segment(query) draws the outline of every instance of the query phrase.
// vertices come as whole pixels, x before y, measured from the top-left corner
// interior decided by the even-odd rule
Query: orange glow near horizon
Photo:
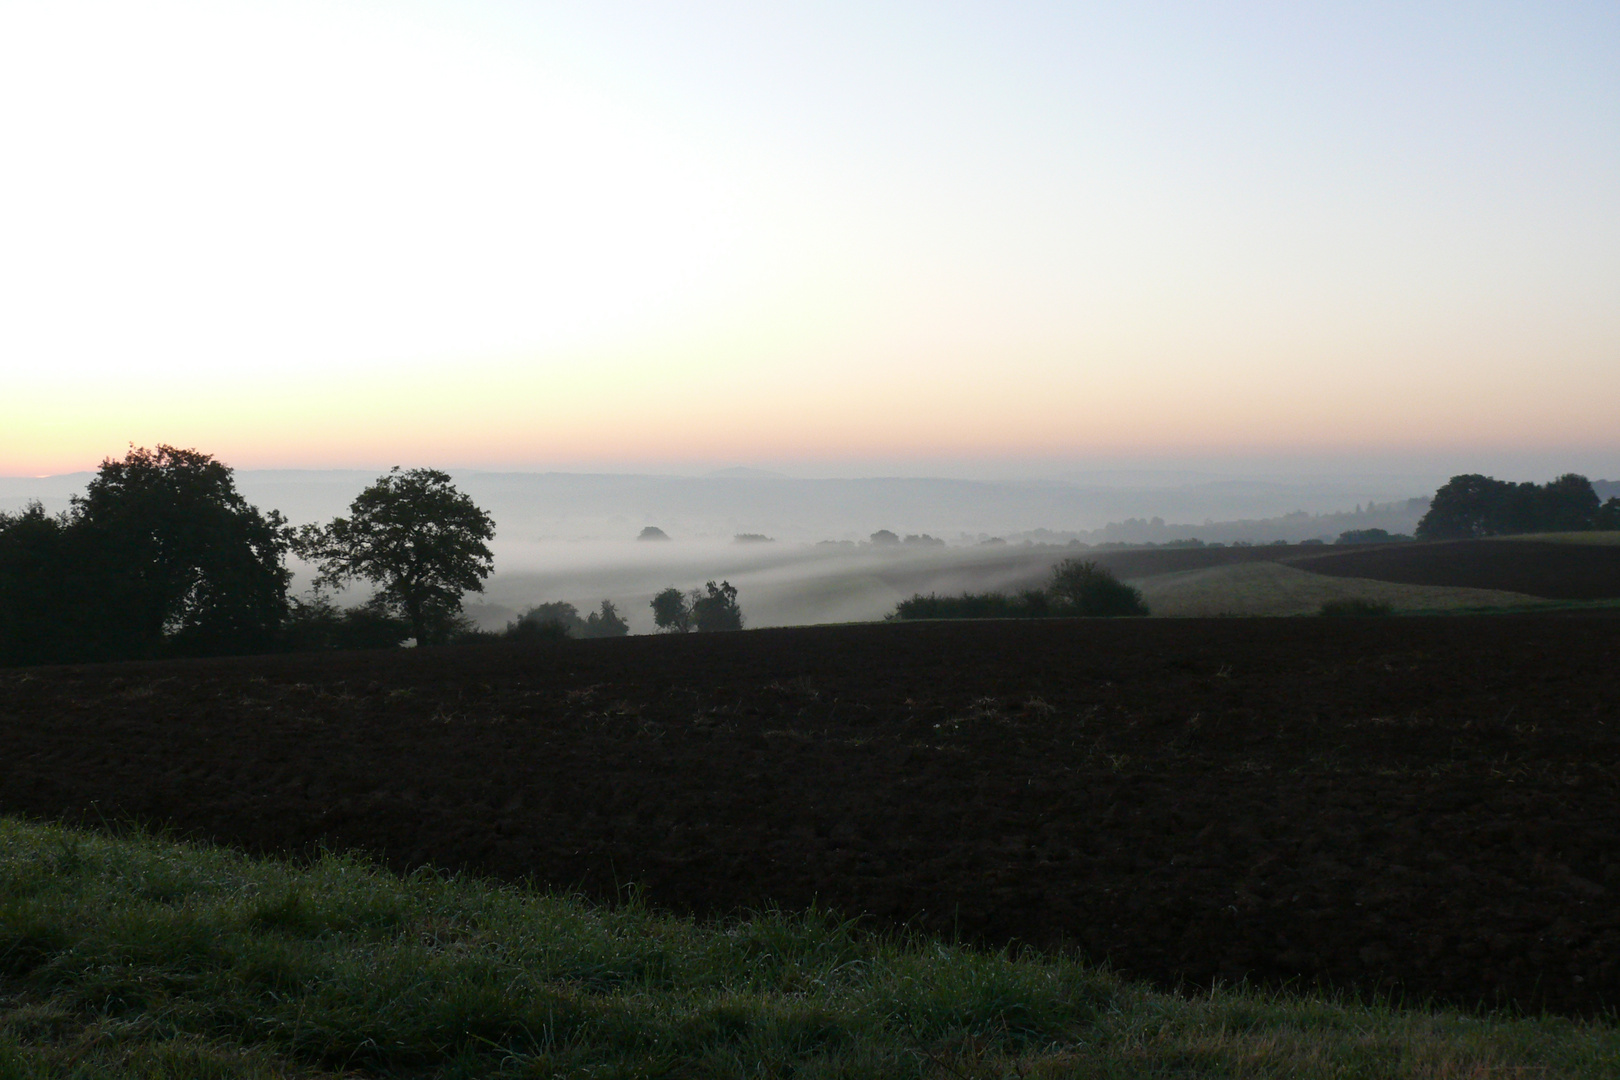
[[[678,19],[637,0],[572,11],[505,3],[401,9],[315,3],[65,2],[0,8],[0,227],[0,476],[83,471],[132,444],[193,446],[238,467],[667,467],[675,464],[1334,454],[1580,448],[1620,464],[1620,200],[1620,76],[1607,53],[1620,15],[1593,4],[1555,26],[1500,13],[1370,11],[1341,22],[1303,10],[1153,18],[1122,10],[913,14],[834,2],[810,12],[693,11]]]

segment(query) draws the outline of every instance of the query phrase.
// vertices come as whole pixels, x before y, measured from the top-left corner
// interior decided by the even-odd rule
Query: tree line
[[[1569,472],[1547,483],[1501,481],[1478,473],[1454,476],[1433,496],[1428,510],[1415,528],[1417,540],[1461,539],[1540,532],[1607,531],[1620,530],[1620,497],[1613,497],[1602,503],[1587,477]]]
[[[394,469],[361,492],[344,515],[324,525],[291,526],[278,511],[260,512],[237,491],[232,470],[209,454],[162,445],[154,450],[132,447],[123,460],[107,459],[66,512],[49,516],[37,502],[16,514],[0,512],[0,664],[37,664],[253,653],[296,648],[385,646],[413,637],[421,644],[442,643],[467,627],[460,610],[463,593],[481,591],[492,566],[493,521],[441,471]],[[308,560],[317,570],[316,586],[308,600],[289,597],[288,554]],[[377,586],[371,601],[357,609],[338,610],[328,592],[356,580]]]
[[[276,510],[261,512],[237,491],[232,469],[206,453],[159,444],[155,450],[132,447],[122,460],[107,459],[67,511],[50,516],[37,501],[18,514],[0,511],[0,665],[51,664],[340,648],[388,648],[412,637],[419,645],[504,640],[523,642],[627,635],[630,627],[609,599],[583,617],[571,603],[535,605],[500,632],[477,631],[461,613],[464,594],[482,591],[493,566],[494,521],[439,470],[394,468],[358,494],[343,517],[295,528]],[[706,591],[665,590],[651,605],[659,629],[668,631],[742,629],[735,586],[710,582]],[[308,597],[290,596],[289,554],[309,562],[317,573]],[[362,580],[376,587],[369,601],[342,609],[332,599],[335,590]]]

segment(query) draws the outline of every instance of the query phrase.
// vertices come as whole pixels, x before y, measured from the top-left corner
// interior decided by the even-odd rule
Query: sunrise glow
[[[401,460],[509,468],[995,456],[1081,460],[1122,454],[1329,453],[1570,447],[1620,463],[1620,75],[1611,58],[1620,23],[1612,5],[1166,5],[820,5],[793,14],[736,6],[448,4],[13,3],[0,11],[0,475],[81,471],[132,443],[201,446],[241,467],[382,465]]]

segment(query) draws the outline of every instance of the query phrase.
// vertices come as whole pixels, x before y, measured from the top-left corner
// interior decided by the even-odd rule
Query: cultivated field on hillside
[[[1620,600],[1620,546],[1562,542],[1539,538],[1349,546],[1269,545],[1238,547],[1101,549],[1018,544],[971,547],[824,547],[785,545],[618,545],[578,552],[547,570],[496,574],[482,603],[473,609],[489,629],[498,629],[527,606],[547,600],[567,600],[588,611],[605,596],[621,606],[637,633],[653,629],[646,602],[661,588],[724,579],[739,587],[740,603],[751,627],[879,620],[912,594],[1011,591],[1042,586],[1059,559],[1092,559],[1143,590],[1155,615],[1247,614],[1280,615],[1314,612],[1323,600],[1355,596],[1389,600],[1397,609],[1443,610],[1523,605],[1526,597],[1548,600]],[[1271,563],[1321,576],[1315,581],[1256,568]],[[1366,584],[1375,581],[1424,587],[1425,592],[1397,591]],[[1522,594],[1517,596],[1442,591],[1459,589]]]
[[[1555,543],[1565,543],[1604,546],[1620,546],[1620,531],[1580,531],[1578,532],[1544,533],[1498,538],[1493,539],[1521,541],[1531,541]]]
[[[1340,986],[1584,1012],[1620,1006],[1620,718],[1607,673],[1620,646],[1620,618],[1509,615],[1439,619],[1088,620],[859,626],[343,655],[311,655],[0,672],[0,811],[96,822],[133,818],[265,851],[358,846],[402,867],[430,864],[614,895],[633,882],[656,905],[718,913],[749,905],[821,906],[974,940],[1068,946],[1165,984],[1239,978]]]
[[[1361,599],[1390,605],[1396,611],[1445,611],[1485,608],[1499,609],[1543,605],[1547,602],[1535,596],[1494,590],[1399,584],[1364,578],[1343,578],[1317,574],[1283,562],[1257,561],[1156,575],[1131,582],[1141,591],[1154,616],[1170,617],[1315,615],[1326,601]]]
[[[1556,600],[1588,601],[1620,598],[1620,544],[1560,543],[1514,538],[1358,546],[1293,560],[1292,564],[1315,573],[1420,585],[1496,589]]]

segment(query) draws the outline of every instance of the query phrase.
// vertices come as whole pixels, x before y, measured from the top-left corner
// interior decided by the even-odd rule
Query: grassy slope
[[[917,1077],[1066,1076],[1613,1076],[1620,1067],[1620,1030],[1554,1018],[1485,1018],[1223,992],[1186,999],[1150,992],[1073,961],[1030,955],[1014,958],[922,940],[896,943],[818,915],[767,914],[724,923],[694,923],[651,914],[633,904],[610,911],[567,898],[424,874],[401,879],[346,857],[328,857],[304,867],[136,836],[117,839],[0,819],[0,1077],[513,1076]]]
[[[1154,616],[1210,616],[1214,615],[1279,616],[1315,614],[1324,601],[1355,598],[1387,603],[1397,610],[1433,611],[1546,605],[1540,598],[1505,591],[1399,584],[1368,579],[1331,577],[1272,562],[1249,562],[1135,579],[1129,582],[1141,591]]]

